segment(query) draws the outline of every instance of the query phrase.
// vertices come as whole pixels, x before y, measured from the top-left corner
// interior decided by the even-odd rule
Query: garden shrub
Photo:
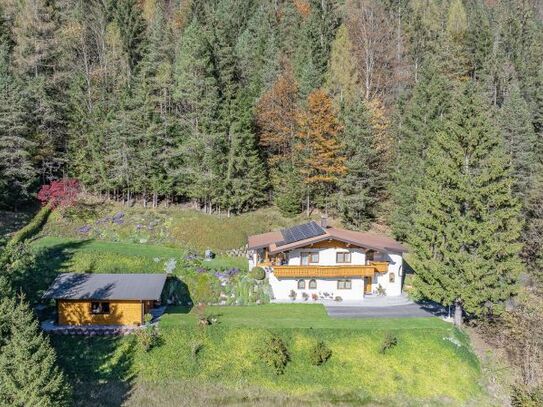
[[[310,298],[309,297],[308,293],[304,292],[303,291],[302,296],[303,300],[306,301]]]
[[[315,366],[319,366],[327,362],[331,358],[332,353],[331,349],[322,341],[318,341],[315,345],[311,350],[310,355],[310,363]]]
[[[266,274],[263,268],[259,267],[255,267],[249,272],[250,277],[256,280],[264,280],[266,276]]]
[[[297,293],[293,290],[291,290],[289,294],[289,298],[290,297],[292,301],[295,301],[297,296]]]
[[[290,356],[287,348],[283,340],[278,336],[272,334],[268,339],[264,341],[262,348],[260,350],[259,355],[262,361],[267,365],[272,368],[275,374],[279,375],[283,374],[288,362],[290,361]]]
[[[152,325],[151,326],[147,326],[136,330],[135,333],[139,347],[145,352],[149,351],[156,346],[160,345],[160,335],[156,326]]]
[[[8,244],[10,246],[14,246],[30,238],[40,232],[41,228],[46,222],[51,212],[51,207],[52,206],[48,205],[43,206],[29,223],[14,234]]]
[[[398,338],[391,332],[386,332],[383,341],[380,346],[379,353],[384,354],[386,353],[386,351],[390,350],[395,347],[398,343]]]

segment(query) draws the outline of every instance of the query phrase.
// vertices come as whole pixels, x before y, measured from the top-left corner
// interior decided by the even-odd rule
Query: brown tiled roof
[[[336,228],[330,227],[325,229],[325,234],[287,244],[282,244],[283,240],[283,236],[280,231],[270,232],[257,235],[249,236],[248,240],[249,244],[249,249],[268,248],[271,254],[277,253],[305,246],[322,241],[329,240],[337,240],[352,244],[354,246],[385,252],[391,252],[402,253],[408,251],[403,245],[395,240],[385,235],[367,232],[359,232]]]

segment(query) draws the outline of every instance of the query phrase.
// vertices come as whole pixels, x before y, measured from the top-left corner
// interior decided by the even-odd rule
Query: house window
[[[350,280],[338,280],[337,284],[337,288],[340,289],[351,289],[352,287],[352,281]]]
[[[336,255],[336,263],[351,263],[351,253],[349,252],[337,252]]]
[[[108,302],[91,302],[91,313],[94,314],[109,314],[110,312],[110,303]]]
[[[395,281],[395,274],[393,273],[389,273],[389,283],[394,283]]]
[[[318,252],[302,252],[301,255],[301,265],[317,264],[319,261],[319,256]]]
[[[298,280],[297,287],[299,289],[305,289],[305,280]]]
[[[313,279],[309,281],[309,283],[308,288],[311,289],[317,289],[317,283],[315,279]]]

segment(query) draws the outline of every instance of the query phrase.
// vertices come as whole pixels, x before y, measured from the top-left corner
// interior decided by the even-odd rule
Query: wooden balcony
[[[354,265],[350,266],[346,265],[334,266],[300,266],[286,265],[284,266],[273,266],[273,272],[276,278],[341,278],[356,277],[373,276],[377,270],[375,266],[371,265],[367,266],[363,265]]]
[[[380,273],[387,272],[389,263],[385,261],[371,261],[370,260],[369,265],[375,267],[376,271]]]

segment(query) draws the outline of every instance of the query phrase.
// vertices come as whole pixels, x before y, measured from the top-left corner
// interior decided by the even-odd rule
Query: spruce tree
[[[339,180],[338,209],[344,224],[355,229],[363,229],[373,220],[377,217],[380,197],[385,189],[385,175],[380,169],[380,162],[382,158],[376,148],[372,130],[369,121],[369,113],[361,96],[356,101],[343,107],[340,116],[343,128],[342,141],[344,151],[346,172]]]
[[[17,204],[29,198],[32,183],[36,180],[36,173],[31,161],[31,152],[33,144],[29,139],[28,117],[26,104],[19,84],[9,71],[8,60],[8,45],[3,43],[0,47],[0,175],[0,205],[6,207],[17,207]]]
[[[503,104],[498,113],[497,121],[505,142],[505,146],[511,161],[514,179],[514,191],[524,201],[526,195],[531,188],[536,174],[541,168],[536,155],[539,150],[532,122],[532,118],[527,104],[521,94],[518,83],[514,82],[510,85]]]
[[[42,176],[43,181],[56,175],[64,162],[64,152],[66,131],[64,98],[61,79],[63,69],[60,56],[62,49],[59,43],[61,22],[59,10],[55,1],[37,0],[26,0],[21,3],[21,8],[14,21],[13,38],[15,45],[13,51],[13,60],[16,71],[25,86],[23,90],[30,106],[30,119],[28,123],[35,147],[33,151],[33,158],[37,165]]]
[[[413,252],[411,264],[415,271],[414,284],[419,294],[442,304],[455,306],[455,324],[462,324],[462,311],[476,315],[502,312],[505,301],[515,294],[517,278],[521,268],[519,257],[520,246],[518,242],[521,226],[519,219],[520,207],[518,200],[514,198],[511,191],[513,183],[509,162],[499,131],[492,126],[487,106],[476,92],[476,85],[468,81],[455,96],[450,116],[431,144],[422,185],[418,188],[414,230],[409,239]]]
[[[228,134],[230,142],[224,182],[223,203],[228,210],[237,213],[256,208],[267,201],[266,189],[268,185],[268,180],[263,161],[257,148],[251,113],[248,97],[241,96],[236,104],[237,117],[232,122]]]
[[[56,355],[47,338],[40,332],[38,324],[24,298],[16,299],[13,294],[0,296],[0,356],[0,405],[22,407],[33,406],[58,407],[70,405],[69,392],[64,376],[56,364]]]
[[[435,63],[430,63],[420,72],[420,79],[413,90],[412,95],[403,110],[397,124],[398,142],[398,153],[392,186],[392,197],[394,205],[394,210],[392,214],[392,222],[394,235],[401,240],[406,240],[412,230],[414,208],[416,197],[416,191],[420,187],[429,144],[437,132],[443,128],[443,122],[448,113],[450,101],[450,83],[439,71]]]

